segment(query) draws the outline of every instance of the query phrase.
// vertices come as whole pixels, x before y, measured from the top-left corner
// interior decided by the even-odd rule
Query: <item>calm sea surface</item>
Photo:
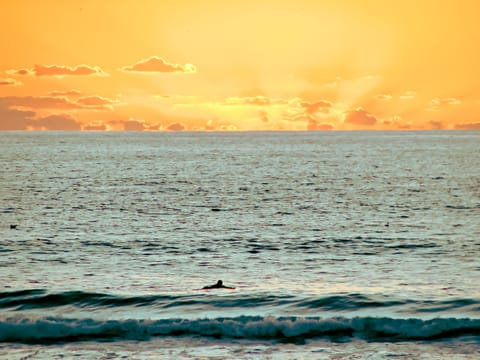
[[[102,358],[159,358],[386,359],[476,359],[480,351],[480,132],[426,132],[120,133],[52,132],[0,132],[0,359]],[[198,290],[219,280],[237,289]]]

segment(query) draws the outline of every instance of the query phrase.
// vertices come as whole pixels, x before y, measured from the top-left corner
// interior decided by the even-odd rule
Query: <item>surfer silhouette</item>
[[[207,286],[205,286],[201,289],[221,289],[219,288],[228,289],[235,289],[234,287],[230,287],[223,285],[223,281],[222,280],[218,280],[216,284]]]

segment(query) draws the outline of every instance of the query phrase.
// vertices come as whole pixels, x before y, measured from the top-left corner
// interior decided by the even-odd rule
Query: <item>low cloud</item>
[[[185,126],[183,124],[179,123],[171,123],[167,128],[167,130],[172,131],[181,131],[185,130]]]
[[[211,131],[237,131],[238,129],[239,128],[235,125],[218,119],[209,119],[205,124],[200,130]]]
[[[319,112],[324,113],[328,113],[332,107],[332,103],[328,101],[320,100],[321,101],[313,102],[308,102],[304,101],[300,102],[300,105],[304,108],[306,113],[310,115],[311,115],[315,114]]]
[[[83,106],[74,103],[63,97],[41,96],[40,97],[30,96],[20,97],[11,96],[7,97],[0,97],[0,105],[12,108],[35,109],[57,109],[66,110],[79,109]]]
[[[80,98],[74,102],[63,96],[31,96],[19,97],[11,96],[9,97],[0,97],[0,103],[7,107],[25,109],[46,109],[69,110],[75,110],[112,109],[114,104],[118,101],[98,96],[88,96]]]
[[[142,121],[130,119],[130,120],[123,121],[123,127],[125,131],[144,131],[146,128],[144,122]]]
[[[107,130],[107,128],[105,124],[95,125],[89,124],[84,127],[83,130],[88,131],[103,131]]]
[[[114,118],[109,120],[106,119],[102,120],[97,119],[87,124],[82,128],[85,130],[90,130],[99,131],[103,130],[114,131],[139,131],[150,130],[150,127],[146,124],[144,120],[139,120],[132,118],[123,118],[118,119]]]
[[[319,123],[318,121],[311,119],[310,120],[307,125],[307,130],[312,131],[319,130],[323,131],[328,130],[333,130],[333,126],[331,124],[323,123]]]
[[[155,56],[142,60],[133,65],[124,67],[119,70],[130,72],[147,72],[170,73],[195,73],[197,68],[193,65],[188,63],[184,65],[170,63],[162,58]]]
[[[292,99],[289,103],[289,107],[285,111],[283,115],[286,120],[291,121],[304,121],[308,123],[312,122],[315,123],[319,123],[327,117],[331,117],[331,113],[333,109],[333,105],[330,101],[322,100],[312,102],[306,101],[301,101],[298,99]]]
[[[34,121],[33,117],[37,114],[32,111],[27,111],[12,109],[0,103],[0,130],[26,130],[30,124]]]
[[[71,116],[62,114],[58,115],[52,115],[44,117],[35,118],[37,112],[14,109],[10,108],[4,104],[0,104],[0,130],[26,130],[30,129],[39,130],[80,130],[81,128],[80,124]]]
[[[442,122],[438,121],[435,121],[433,120],[429,122],[431,128],[437,130],[444,129],[444,126]]]
[[[81,130],[81,126],[74,118],[69,115],[52,115],[36,120],[33,126],[36,128],[47,130],[65,130],[70,131]]]
[[[480,130],[480,122],[476,122],[478,123],[467,123],[457,124],[455,125],[455,129],[460,130]]]
[[[46,76],[61,76],[59,77],[68,76],[104,76],[108,75],[98,66],[91,66],[82,64],[77,66],[71,67],[63,65],[35,65],[33,69],[26,69],[24,68],[16,70],[11,70],[7,72],[15,75],[23,75]]]
[[[114,104],[118,101],[98,96],[86,96],[88,97],[84,97],[77,99],[76,103],[81,105],[82,106],[90,107],[98,109],[112,109]]]
[[[372,126],[376,124],[377,120],[374,116],[363,109],[362,108],[358,108],[358,109],[346,112],[346,115],[344,121],[345,124],[357,125],[366,126]]]
[[[0,78],[0,86],[17,86],[22,85],[22,83],[14,79],[10,78]]]

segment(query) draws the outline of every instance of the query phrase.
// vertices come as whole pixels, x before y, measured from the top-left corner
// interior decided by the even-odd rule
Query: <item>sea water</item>
[[[248,132],[244,133],[24,132],[1,132],[0,142],[0,357],[5,359],[100,358],[116,359],[123,358],[148,359],[164,358],[381,359],[476,359],[480,351],[480,132],[436,131],[432,132]],[[198,290],[220,279],[233,289]]]

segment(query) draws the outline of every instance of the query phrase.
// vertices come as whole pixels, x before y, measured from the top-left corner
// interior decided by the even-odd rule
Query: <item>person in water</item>
[[[221,288],[226,289],[235,289],[234,287],[230,287],[226,286],[223,285],[223,281],[222,280],[218,280],[216,284],[208,286],[203,287],[202,289],[217,289]]]

